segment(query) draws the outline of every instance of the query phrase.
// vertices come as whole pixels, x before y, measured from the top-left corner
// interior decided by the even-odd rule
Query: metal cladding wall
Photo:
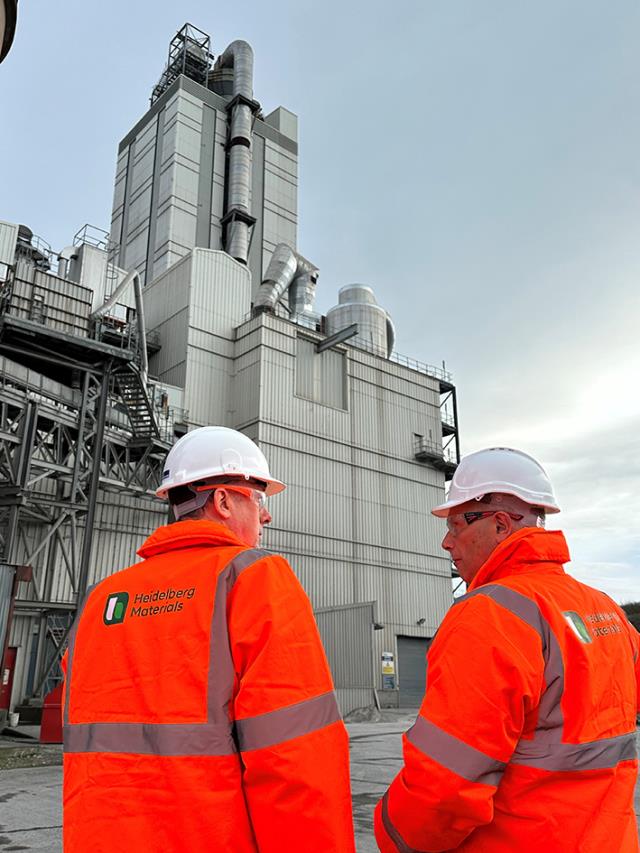
[[[180,76],[154,104],[120,143],[116,171],[110,239],[119,247],[117,261],[120,267],[138,270],[144,282],[149,283],[195,247],[222,250],[226,163],[225,150],[227,139],[227,100],[186,77]],[[297,228],[297,141],[290,136],[295,133],[295,122],[283,120],[279,109],[264,120],[256,119],[253,125],[253,163],[251,211],[256,220],[249,262],[256,289],[275,245],[285,240],[295,249]]]
[[[67,281],[47,272],[38,269],[24,260],[20,260],[16,263],[15,278],[12,284],[5,311],[13,316],[39,322],[46,322],[49,327],[70,335],[87,336],[89,329],[89,319],[93,295],[90,289]]]
[[[29,664],[31,657],[38,645],[40,626],[40,619],[24,615],[14,615],[11,627],[9,644],[17,648],[16,662],[10,703],[11,707],[20,702],[27,692],[27,684],[29,673]]]
[[[149,330],[158,332],[162,343],[162,349],[150,359],[150,370],[163,381],[185,387],[184,404],[191,425],[228,424],[233,419],[230,411],[234,380],[234,346],[235,330],[249,312],[251,283],[249,270],[224,252],[201,249],[194,249],[144,290],[145,314]]]
[[[375,701],[374,692],[374,674],[371,637],[373,632],[375,603],[370,602],[360,604],[316,610],[315,615],[332,673],[342,714],[345,715],[354,709],[373,705]]]
[[[18,234],[18,225],[0,220],[0,265],[10,265],[14,263],[16,245]]]
[[[396,636],[432,637],[451,602],[450,563],[439,546],[444,533],[443,522],[430,515],[429,508],[444,499],[444,475],[413,458],[415,434],[441,436],[438,379],[345,345],[317,354],[313,345],[321,336],[271,315],[262,315],[241,326],[237,331],[235,399],[236,425],[258,439],[275,474],[289,484],[287,491],[274,498],[270,506],[274,519],[263,537],[267,547],[286,554],[317,609],[376,601],[382,630],[373,632],[373,656],[378,662],[383,651],[397,652]],[[382,669],[376,668],[376,687],[382,689]],[[343,644],[343,655],[350,655],[349,645]]]
[[[77,255],[71,258],[66,278],[89,289],[92,293],[92,311],[98,309],[116,289],[126,275],[126,271],[114,266],[110,260],[107,250],[89,244],[84,243],[77,247]],[[135,309],[135,297],[132,285],[119,295],[118,304]]]
[[[297,152],[288,150],[268,138],[265,142],[264,161],[264,190],[262,215],[263,229],[263,266],[261,271],[265,271],[276,245],[283,242],[295,250],[297,238],[297,187],[298,175]],[[256,211],[255,200],[253,206]]]

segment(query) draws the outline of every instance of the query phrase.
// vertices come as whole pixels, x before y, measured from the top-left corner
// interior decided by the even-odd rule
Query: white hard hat
[[[266,458],[256,444],[244,434],[229,428],[218,426],[196,428],[179,439],[169,452],[164,467],[161,486],[156,490],[157,497],[166,498],[168,491],[176,487],[213,479],[234,477],[261,481],[267,484],[265,491],[266,495],[272,495],[285,490],[285,485],[271,476]]]
[[[451,483],[446,502],[432,509],[432,514],[441,517],[447,517],[452,509],[470,500],[480,500],[485,494],[496,493],[512,495],[531,505],[544,508],[548,513],[555,513],[560,511],[549,479],[543,467],[532,457],[521,451],[504,447],[496,447],[481,450],[463,457],[455,472]]]

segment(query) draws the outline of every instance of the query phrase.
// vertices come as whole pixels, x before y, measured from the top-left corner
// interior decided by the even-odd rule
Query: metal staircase
[[[121,398],[131,423],[133,432],[132,443],[160,440],[160,435],[152,405],[148,395],[146,387],[136,366],[132,363],[113,374],[115,389]]]

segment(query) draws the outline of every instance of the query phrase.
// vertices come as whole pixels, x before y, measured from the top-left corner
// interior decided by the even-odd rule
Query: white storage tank
[[[339,292],[339,304],[330,309],[326,316],[326,331],[327,337],[356,323],[358,327],[358,334],[349,340],[350,344],[378,355],[388,358],[393,349],[395,335],[392,321],[385,309],[379,306],[371,288],[363,284],[356,283],[343,286]]]

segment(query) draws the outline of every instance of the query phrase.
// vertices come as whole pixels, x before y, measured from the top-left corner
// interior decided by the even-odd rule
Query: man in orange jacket
[[[249,437],[223,427],[205,427],[186,434],[169,452],[159,495],[168,498],[178,522],[155,531],[138,551],[143,561],[105,579],[89,592],[77,616],[65,659],[64,736],[64,846],[66,853],[161,853],[212,851],[219,853],[266,853],[288,851],[350,853],[354,850],[347,735],[337,707],[331,676],[307,596],[284,558],[258,548],[262,527],[271,521],[265,498],[285,488],[271,476],[265,457]]]
[[[635,737],[638,702],[638,634],[610,597],[571,578],[562,567],[570,559],[562,532],[544,530],[545,513],[560,511],[543,467],[526,454],[506,448],[492,448],[464,457],[455,473],[447,502],[431,511],[448,522],[443,544],[469,588],[448,612],[428,652],[426,693],[415,725],[403,736],[404,766],[375,810],[376,839],[382,853],[413,853],[456,850],[471,853],[511,853],[515,851],[636,853],[639,849],[633,798],[637,772]]]

